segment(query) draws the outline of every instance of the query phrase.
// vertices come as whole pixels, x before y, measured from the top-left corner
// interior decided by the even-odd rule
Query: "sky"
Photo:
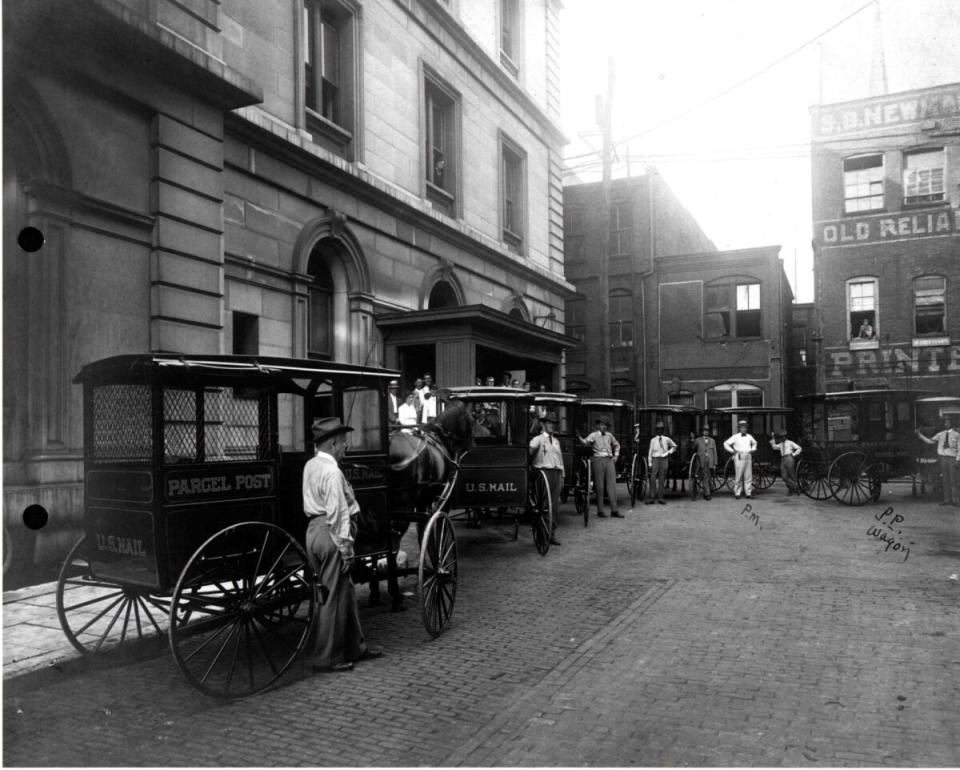
[[[612,176],[640,175],[652,163],[719,249],[780,245],[784,267],[798,301],[813,301],[810,163],[810,106],[867,97],[883,92],[877,62],[885,63],[887,93],[960,81],[960,0],[613,0],[564,0],[561,18],[563,128],[570,142],[565,151],[567,171],[585,182],[601,179],[602,132],[596,121],[596,99],[606,92],[610,57],[614,66],[613,131],[616,153]]]

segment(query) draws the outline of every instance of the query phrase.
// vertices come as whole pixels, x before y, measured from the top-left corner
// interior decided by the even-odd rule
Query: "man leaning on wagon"
[[[557,424],[557,419],[554,414],[549,413],[539,420],[541,432],[533,437],[529,443],[529,452],[531,467],[544,471],[548,481],[551,504],[554,511],[550,543],[559,547],[560,543],[555,537],[562,484],[564,473],[563,459],[560,442],[554,434]]]
[[[753,436],[747,432],[748,424],[746,420],[740,420],[738,424],[739,431],[733,435],[724,442],[724,448],[734,456],[735,478],[734,495],[738,500],[742,493],[748,498],[752,497],[752,485],[753,481],[752,468],[752,453],[757,449],[757,443]]]
[[[304,512],[309,519],[306,534],[306,548],[310,563],[327,595],[320,608],[312,663],[314,671],[342,672],[352,670],[354,662],[381,657],[383,651],[366,645],[359,619],[356,597],[350,573],[354,557],[354,544],[352,518],[359,513],[359,507],[352,488],[339,467],[347,446],[345,435],[353,429],[334,417],[315,420],[312,426],[315,455],[304,466],[302,486]]]
[[[585,438],[580,439],[584,445],[592,448],[591,468],[593,477],[597,503],[597,516],[603,518],[607,517],[603,510],[603,501],[605,494],[609,497],[611,509],[611,517],[618,518],[623,518],[619,512],[616,487],[616,462],[619,456],[620,446],[617,440],[609,430],[609,423],[605,418],[596,419],[596,429]]]
[[[931,438],[925,437],[918,428],[915,433],[923,442],[937,446],[937,453],[941,471],[943,492],[943,501],[939,505],[960,505],[960,467],[958,463],[960,459],[960,434],[953,426],[952,418],[948,415],[944,415],[943,420],[944,429],[938,432]]]

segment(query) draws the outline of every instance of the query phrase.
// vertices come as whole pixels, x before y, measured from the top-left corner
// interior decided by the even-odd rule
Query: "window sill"
[[[510,230],[504,229],[502,233],[503,240],[511,250],[518,254],[522,254],[523,240],[522,236]]]
[[[887,207],[880,207],[882,208],[867,209],[851,212],[843,212],[842,217],[848,219],[856,218],[868,215],[874,215],[888,212]]]
[[[879,340],[875,339],[851,339],[849,342],[849,349],[852,350],[868,350],[866,349],[874,350],[879,348]]]
[[[328,140],[344,146],[348,145],[352,141],[353,135],[340,125],[333,122],[309,108],[305,108],[307,129],[312,133],[319,134]]]
[[[944,207],[949,203],[944,197],[937,200],[923,201],[910,201],[904,200],[902,205],[904,211],[922,209]]]
[[[914,337],[912,340],[912,347],[935,347],[950,346],[950,340],[949,336],[936,336],[934,337]]]
[[[449,216],[454,216],[455,197],[444,189],[426,179],[426,196],[434,206]]]

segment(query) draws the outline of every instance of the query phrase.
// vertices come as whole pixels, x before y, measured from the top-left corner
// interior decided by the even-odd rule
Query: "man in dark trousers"
[[[648,466],[650,470],[650,479],[648,497],[644,504],[656,504],[666,505],[663,496],[664,487],[666,483],[669,465],[669,456],[677,450],[677,444],[668,436],[663,435],[664,427],[663,422],[657,422],[655,426],[656,435],[650,441],[648,452]]]
[[[564,470],[563,459],[560,442],[554,435],[557,424],[556,414],[548,413],[539,420],[541,432],[533,437],[529,443],[529,453],[531,466],[536,469],[543,470],[547,478],[552,508],[554,513],[550,540],[550,544],[559,546],[560,542],[555,537]]]
[[[712,496],[712,480],[717,464],[717,454],[715,441],[710,435],[709,425],[704,424],[701,431],[701,435],[694,440],[694,450],[699,459],[699,471],[704,500],[710,500]]]
[[[619,442],[609,431],[609,422],[605,419],[601,418],[596,420],[596,430],[585,438],[581,438],[581,442],[592,449],[591,468],[593,477],[597,503],[597,516],[603,518],[607,517],[603,510],[603,501],[605,495],[609,497],[611,509],[611,517],[618,518],[623,518],[619,512],[616,487],[616,463],[620,450]]]
[[[339,467],[347,447],[346,434],[354,429],[344,425],[337,416],[314,420],[313,427],[315,455],[304,466],[302,486],[304,512],[309,519],[305,541],[309,562],[328,595],[320,608],[313,660],[313,671],[339,672],[352,670],[354,662],[381,657],[383,651],[366,645],[359,619],[355,590],[349,573],[354,557],[354,541],[350,519],[360,511],[352,488]]]

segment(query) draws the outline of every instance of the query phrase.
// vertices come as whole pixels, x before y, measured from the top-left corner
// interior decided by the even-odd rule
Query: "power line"
[[[630,137],[618,141],[613,144],[617,145],[628,142],[656,131],[709,105],[764,74],[792,56],[806,48],[869,7],[878,0],[868,0],[868,2],[801,45],[791,50],[760,70],[734,84],[726,89],[682,112],[678,113],[654,126]],[[567,160],[574,160],[592,155],[594,153],[586,153],[571,157]]]

